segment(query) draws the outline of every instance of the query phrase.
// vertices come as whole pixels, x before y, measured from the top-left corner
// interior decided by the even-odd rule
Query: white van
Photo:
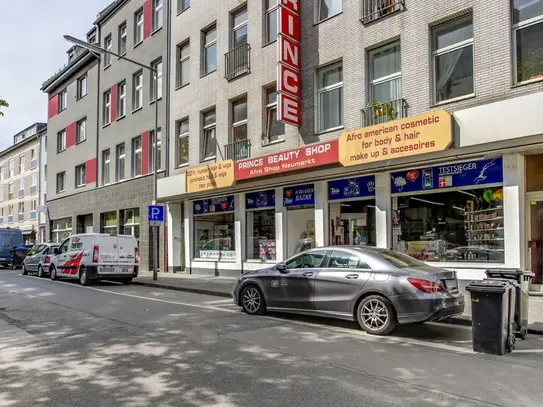
[[[119,281],[125,284],[131,284],[133,278],[137,277],[139,266],[139,258],[137,242],[134,236],[130,235],[97,234],[96,233],[73,235],[63,241],[55,251],[49,269],[51,279],[67,278],[78,279],[81,285],[89,285],[92,281],[105,280]]]

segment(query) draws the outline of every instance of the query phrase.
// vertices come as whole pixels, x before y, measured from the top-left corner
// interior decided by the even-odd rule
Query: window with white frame
[[[104,126],[111,123],[111,91],[109,90],[104,93],[103,98],[103,124]]]
[[[18,205],[18,218],[19,222],[20,222],[24,221],[24,215],[25,209],[24,202],[19,202]]]
[[[177,143],[177,150],[176,157],[177,167],[181,166],[188,165],[189,161],[189,120],[190,119],[186,118],[181,120],[176,123]]]
[[[32,195],[33,194],[37,193],[38,174],[37,172],[33,172],[31,176],[31,187],[30,191]]]
[[[67,91],[66,89],[58,93],[58,112],[60,112],[66,109],[67,105]]]
[[[541,79],[543,78],[543,0],[512,0],[513,26],[513,38],[515,81],[518,83]]]
[[[265,23],[265,44],[273,42],[277,40],[278,30],[277,32],[278,24],[279,4],[279,0],[266,0]]]
[[[473,33],[472,16],[461,19],[435,27],[432,33],[435,104],[468,95],[474,94],[474,66]]]
[[[14,176],[14,159],[9,159],[8,162],[8,169],[9,175],[8,173],[8,178],[10,178]]]
[[[23,176],[19,181],[20,184],[19,189],[19,198],[20,198],[24,197],[25,193],[25,180]]]
[[[186,85],[190,83],[190,43],[191,42],[187,41],[182,44],[178,45],[177,50],[178,59],[176,81],[176,87],[181,87]]]
[[[204,32],[203,35],[204,39],[203,44],[203,64],[204,64],[202,72],[204,75],[212,72],[217,69],[217,54],[216,43],[217,39],[216,26],[213,26]]]
[[[317,125],[317,132],[323,132],[343,126],[343,72],[342,63],[337,63],[332,65],[324,67],[318,70],[317,111],[318,116]]]
[[[120,55],[122,55],[126,54],[127,46],[127,26],[126,21],[119,26],[118,33],[118,39],[119,43],[118,46],[118,51]]]
[[[117,211],[112,211],[110,212],[102,213],[101,216],[101,228],[100,233],[117,234],[118,232]]]
[[[4,194],[5,190],[3,185],[0,185],[0,202],[3,202],[4,200]]]
[[[141,136],[138,136],[132,139],[132,177],[140,176],[142,173],[142,147]]]
[[[61,172],[56,174],[56,192],[59,193],[64,192],[65,190],[65,171]]]
[[[116,146],[116,180],[117,182],[121,181],[125,179],[125,143],[121,143]]]
[[[47,181],[47,164],[44,164],[43,169],[43,173],[44,181]]]
[[[213,110],[203,113],[203,136],[201,148],[201,160],[205,160],[212,159],[216,157],[216,112],[214,108]]]
[[[126,92],[127,86],[125,80],[117,85],[117,108],[118,118],[123,118],[126,114]]]
[[[133,79],[133,110],[140,109],[143,105],[143,72],[139,71],[138,73],[134,74]]]
[[[31,149],[31,169],[33,169],[37,167],[37,160],[36,153],[36,149]]]
[[[64,151],[66,148],[66,132],[67,131],[63,130],[58,133],[57,134],[57,153]]]
[[[107,149],[102,152],[102,185],[108,185],[110,182],[110,170],[111,164],[110,149]]]
[[[9,205],[8,208],[8,221],[9,223],[13,223],[13,217],[14,209],[14,205]]]
[[[31,200],[30,205],[30,219],[32,220],[36,219],[37,207],[37,200],[33,199],[35,200]]]
[[[177,0],[177,13],[179,14],[181,13],[190,7],[190,0]]]
[[[77,98],[79,99],[87,95],[87,74],[86,74],[84,75],[78,79],[77,84]]]
[[[8,185],[8,200],[12,200],[14,197],[14,183],[12,182],[11,181]]]
[[[235,11],[232,15],[232,49],[236,48],[247,43],[247,35],[248,15],[246,6],[240,9]]]
[[[76,143],[80,143],[86,140],[86,118],[83,119],[77,122],[76,133]]]
[[[140,213],[139,208],[134,208],[132,209],[127,209],[123,211],[123,234],[127,235],[131,235],[135,237],[139,245],[140,227]]]
[[[57,243],[61,243],[65,239],[69,237],[72,233],[72,220],[71,216],[66,218],[58,219],[52,221],[52,235],[51,237],[53,242]]]
[[[150,91],[151,89],[151,100],[155,100],[155,85],[158,99],[162,98],[162,83],[163,69],[162,58],[152,63],[152,68],[156,70],[156,78],[154,72],[152,75],[152,79],[150,82],[151,86]]]
[[[19,157],[19,174],[21,174],[25,172],[26,158],[25,154],[21,154]]]
[[[326,19],[336,15],[342,12],[342,0],[318,0],[318,21],[322,21]]]
[[[135,23],[134,26],[134,45],[136,45],[143,41],[144,29],[144,16],[143,9],[141,9],[135,13],[134,18]]]
[[[263,140],[263,144],[267,144],[282,140],[284,139],[285,133],[285,126],[283,122],[278,121],[277,116],[277,98],[276,85],[265,89],[265,98],[266,102],[265,111],[265,121],[266,127],[265,136]]]
[[[5,171],[3,166],[1,167],[0,168],[0,181],[4,181],[5,177]]]
[[[155,146],[155,137],[153,130],[149,132],[149,154],[150,172],[155,172],[155,164],[154,166],[155,158],[154,152]],[[157,128],[158,140],[158,147],[157,152],[158,170],[162,170],[162,157],[161,132],[161,128]]]
[[[246,97],[232,101],[231,106],[232,106],[232,110],[231,141],[234,142],[245,140],[247,140],[247,98]]]
[[[369,88],[370,102],[386,102],[395,101],[402,98],[401,63],[401,50],[399,41],[373,50],[369,51]]]
[[[153,12],[152,25],[153,31],[158,30],[158,29],[163,27],[163,0],[153,0]]]
[[[86,164],[82,164],[75,167],[75,186],[76,188],[80,187],[85,186],[86,182]]]
[[[104,48],[109,52],[105,52],[103,56],[104,66],[105,67],[107,67],[111,65],[111,55],[112,54],[108,53],[112,51],[112,37],[110,33],[109,35],[105,37],[104,42]]]

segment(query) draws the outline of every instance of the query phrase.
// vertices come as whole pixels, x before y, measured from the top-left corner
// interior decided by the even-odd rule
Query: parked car
[[[13,266],[12,249],[15,246],[23,245],[24,243],[22,232],[20,229],[14,229],[9,227],[7,228],[0,228],[0,266],[4,267]]]
[[[464,298],[459,289],[456,272],[429,266],[404,254],[392,250],[366,247],[339,246],[310,249],[272,267],[242,274],[234,290],[234,302],[249,314],[262,314],[267,310],[329,317],[355,321],[369,334],[384,335],[389,333],[399,324],[418,323],[437,320],[464,313]]]
[[[23,262],[22,269],[22,274],[26,275],[29,273],[36,273],[41,278],[49,274],[49,268],[55,249],[58,249],[59,245],[55,243],[44,243],[35,245],[28,253]]]

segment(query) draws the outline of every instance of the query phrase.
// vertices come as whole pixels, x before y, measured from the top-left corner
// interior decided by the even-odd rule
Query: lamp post
[[[150,66],[103,48],[94,44],[92,44],[69,35],[64,35],[64,39],[71,43],[75,44],[92,52],[102,55],[109,54],[148,70],[153,74],[154,88],[155,111],[154,124],[154,142],[153,161],[154,165],[153,172],[153,186],[152,205],[156,205],[157,201],[157,187],[158,165],[158,70]],[[159,226],[153,225],[153,280],[157,280],[158,260],[158,240]]]

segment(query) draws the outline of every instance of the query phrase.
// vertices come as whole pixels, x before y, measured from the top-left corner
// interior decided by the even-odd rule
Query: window
[[[317,98],[318,108],[318,132],[322,132],[343,126],[343,77],[342,64],[340,63],[323,68],[318,71],[318,93]]]
[[[66,132],[64,129],[57,134],[57,153],[64,151],[66,148]]]
[[[473,94],[474,88],[473,26],[471,17],[460,21],[456,21],[434,28],[433,33],[433,60],[435,95],[435,102],[438,103],[452,99],[468,95]]]
[[[178,14],[181,13],[190,7],[190,0],[177,0],[177,10]]]
[[[231,140],[234,142],[243,140],[247,140],[247,99],[243,98],[232,102],[232,121]]]
[[[18,220],[19,222],[23,222],[24,220],[24,215],[25,209],[24,202],[19,202],[18,205]]]
[[[3,165],[1,168],[0,166],[0,181],[4,181],[5,177],[5,173]]]
[[[76,135],[76,143],[80,143],[86,140],[86,118],[77,122]]]
[[[143,72],[139,71],[138,73],[134,74],[133,79],[133,110],[140,109],[143,105]]]
[[[285,127],[284,123],[277,120],[277,94],[275,86],[265,90],[266,105],[265,110],[265,117],[266,129],[263,144],[267,144],[282,140],[284,139],[285,131]]]
[[[10,182],[8,185],[8,200],[12,200],[14,197],[14,186],[13,182]]]
[[[543,78],[543,0],[513,0],[513,33],[516,79],[517,83]]]
[[[44,147],[44,151],[47,152],[47,135],[45,135],[44,138],[44,143],[43,141]]]
[[[54,220],[52,222],[52,242],[59,243],[70,236],[72,232],[72,218],[70,217]]]
[[[21,154],[19,157],[19,174],[21,174],[25,172],[26,157],[25,154]]]
[[[117,217],[117,213],[116,211],[112,211],[110,212],[102,213],[101,216],[101,228],[100,232],[102,233],[113,234],[117,234],[118,232]]]
[[[104,100],[103,111],[103,126],[107,125],[111,123],[111,91],[106,91],[103,96]]]
[[[376,246],[377,240],[375,199],[360,200],[349,200],[342,202],[333,201],[329,203],[330,235],[330,245],[365,246]],[[333,185],[334,181],[329,183],[329,191],[334,188],[351,191],[354,189],[362,189],[365,187],[358,184],[356,179],[348,180],[346,185]],[[337,181],[338,184],[342,181]]]
[[[247,43],[247,27],[248,19],[247,8],[243,7],[232,14],[232,49],[236,48]]]
[[[59,193],[64,192],[65,190],[65,173],[64,171],[56,174],[56,192]]]
[[[8,162],[8,168],[9,174],[8,178],[10,178],[14,176],[14,159],[9,159]]]
[[[214,109],[203,114],[203,134],[202,147],[201,160],[213,159],[216,155],[216,116],[215,109]]]
[[[13,223],[13,221],[14,205],[9,205],[8,208],[8,223]]]
[[[132,139],[132,177],[138,176],[142,174],[142,151],[141,136],[138,136]]]
[[[163,0],[153,0],[153,14],[152,23],[153,31],[157,30],[163,27]]]
[[[58,95],[58,112],[60,112],[66,109],[67,105],[67,90],[62,90]]]
[[[107,149],[102,152],[102,185],[106,185],[110,183],[110,158],[111,160],[110,153],[110,149]]]
[[[189,164],[189,118],[178,121],[176,124],[177,140],[177,155],[176,159],[177,163],[177,166],[181,166]]]
[[[181,87],[186,85],[190,83],[190,42],[187,41],[177,47],[178,62],[177,69],[176,86]]]
[[[24,178],[20,178],[19,196],[19,198],[20,198],[24,197],[25,193],[25,182]]]
[[[31,169],[35,169],[37,166],[37,162],[36,151],[35,149],[31,149]]]
[[[155,140],[154,131],[149,131],[149,165],[150,163],[149,169],[150,173],[155,171],[154,158]],[[161,136],[161,128],[157,128],[158,138],[158,148],[157,152],[158,166],[158,170],[162,170],[162,159]]]
[[[272,195],[275,191],[266,191],[246,194],[246,201],[260,201],[254,203],[260,208],[256,210],[247,210],[246,214],[247,228],[247,259],[254,260],[276,260],[276,240],[275,217],[275,211],[274,207],[275,202],[271,201],[268,197]]]
[[[43,173],[44,181],[48,180],[47,179],[47,166],[48,165],[44,164],[43,169]]]
[[[140,212],[138,207],[133,209],[128,209],[123,211],[123,233],[127,235],[131,235],[135,237],[139,244],[140,230]]]
[[[85,96],[87,95],[87,76],[85,73],[85,75],[79,78],[77,82],[77,98],[80,99]]]
[[[121,181],[125,179],[125,143],[122,143],[116,146],[116,182]]]
[[[85,186],[86,182],[86,168],[85,164],[82,164],[75,167],[75,188]]]
[[[33,172],[31,176],[31,191],[30,189],[31,194],[33,194],[37,193],[38,174],[37,172]]]
[[[194,215],[195,250],[194,257],[202,259],[230,260],[234,260],[236,255],[235,246],[234,213],[228,213],[226,214],[198,215]]]
[[[36,219],[37,207],[37,202],[36,200],[32,200],[30,203],[30,218],[31,220],[35,220]]]
[[[378,19],[382,18],[395,12],[399,11],[403,9],[405,0],[363,0],[363,4],[362,19],[363,24],[367,24]]]
[[[279,0],[266,0],[266,18],[265,22],[266,26],[265,41],[266,44],[276,41],[278,33],[277,31],[278,23],[278,19],[279,7],[278,9]]]
[[[117,85],[117,106],[118,118],[124,117],[126,114],[126,82],[124,81]]]
[[[3,185],[0,185],[0,202],[3,202],[4,200],[4,194],[5,190]]]
[[[214,26],[209,29],[203,33],[204,40],[203,61],[204,65],[202,73],[205,75],[214,71],[217,69],[216,40],[217,36],[216,31],[216,26]]]
[[[108,53],[112,51],[112,38],[111,34],[104,38],[104,48],[109,52],[105,52],[103,56],[104,66],[106,68],[111,65],[111,55],[112,54]]]
[[[126,54],[127,44],[127,26],[126,22],[123,22],[119,27],[118,31],[120,32],[118,34],[119,38],[118,51],[120,55],[122,55]]]
[[[401,99],[402,95],[401,66],[401,55],[399,43],[393,43],[377,49],[370,51],[369,56],[369,69],[370,79],[369,83],[370,93],[370,102],[389,102]]]
[[[153,72],[152,76],[151,85],[150,91],[151,89],[151,100],[155,100],[155,86],[157,86],[156,90],[158,98],[158,99],[162,98],[162,69],[163,65],[161,59],[158,60],[152,64],[152,68],[156,70],[157,71],[156,76],[156,80]]]
[[[342,12],[342,0],[318,0],[318,21],[321,21],[331,17],[338,14]]]
[[[327,251],[323,250],[321,251],[315,251],[307,252],[303,253],[292,259],[286,262],[286,269],[309,268],[320,268],[326,256]]]
[[[345,252],[337,251],[333,251],[330,257],[327,268],[350,269],[355,269],[360,268],[369,269],[369,266],[366,264],[361,262],[358,256]]]
[[[144,16],[143,11],[142,9],[135,13],[134,20],[135,20],[134,31],[134,44],[136,45],[143,41],[144,27]]]

